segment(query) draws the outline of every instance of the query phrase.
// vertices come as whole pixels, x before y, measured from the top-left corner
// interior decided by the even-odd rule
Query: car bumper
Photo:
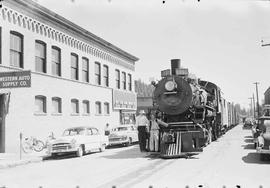
[[[67,147],[55,148],[51,148],[48,152],[48,153],[53,154],[58,154],[71,153],[76,152],[78,149],[77,145],[76,147]]]
[[[129,142],[126,138],[126,140],[121,140],[109,141],[108,147],[109,146],[116,145],[127,144]]]

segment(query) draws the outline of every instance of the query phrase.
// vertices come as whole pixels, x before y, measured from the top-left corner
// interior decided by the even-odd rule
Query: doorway
[[[5,128],[5,119],[8,112],[9,102],[10,97],[10,93],[0,93],[0,153],[4,153],[5,151],[5,137],[6,133]]]

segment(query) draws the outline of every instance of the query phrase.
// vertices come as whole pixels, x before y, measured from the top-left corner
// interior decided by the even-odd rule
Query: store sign
[[[0,88],[12,88],[27,87],[31,87],[31,72],[29,71],[17,71],[13,72],[0,72]]]
[[[137,106],[136,94],[132,92],[128,92],[116,90],[113,90],[113,107],[114,109],[125,110],[136,110]]]

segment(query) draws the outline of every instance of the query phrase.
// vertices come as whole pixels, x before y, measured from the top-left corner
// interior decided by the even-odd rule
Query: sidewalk
[[[24,153],[23,152],[20,160],[20,154],[18,153],[0,153],[0,170],[3,169],[17,166],[35,162],[40,162],[45,158],[49,156],[46,154],[46,150],[44,150],[40,152],[33,152],[28,154]]]

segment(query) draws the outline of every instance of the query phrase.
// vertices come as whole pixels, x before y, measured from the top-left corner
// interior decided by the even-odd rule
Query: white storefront
[[[136,108],[136,96],[134,86],[134,79],[135,63],[139,59],[58,15],[30,0],[4,0],[0,13],[0,73],[18,71],[30,71],[31,87],[0,87],[0,152],[19,152],[19,134],[21,133],[25,136],[35,136],[43,141],[52,132],[59,136],[65,128],[83,125],[90,125],[95,126],[102,132],[107,122],[111,127],[121,123],[122,112],[134,112]],[[8,101],[8,112],[6,109]]]

